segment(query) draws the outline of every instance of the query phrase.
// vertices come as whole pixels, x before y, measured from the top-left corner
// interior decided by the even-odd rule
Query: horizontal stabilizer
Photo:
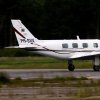
[[[9,47],[4,47],[7,48],[19,48],[19,46],[7,46]]]

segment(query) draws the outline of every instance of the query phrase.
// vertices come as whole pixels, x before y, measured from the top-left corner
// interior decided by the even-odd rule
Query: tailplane
[[[15,33],[19,46],[23,46],[32,45],[33,43],[38,41],[38,39],[34,37],[28,29],[24,26],[20,20],[11,20],[13,27],[13,31],[14,29]]]

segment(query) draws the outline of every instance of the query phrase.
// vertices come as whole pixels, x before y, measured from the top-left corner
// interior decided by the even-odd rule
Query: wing
[[[98,52],[95,51],[91,52],[77,52],[73,53],[71,57],[70,56],[71,59],[80,58],[93,56],[98,55],[100,55],[100,51]]]

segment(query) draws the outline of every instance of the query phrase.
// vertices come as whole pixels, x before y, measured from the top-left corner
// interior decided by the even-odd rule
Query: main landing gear
[[[68,70],[70,71],[74,71],[75,67],[73,64],[72,60],[68,60]]]
[[[96,71],[100,71],[100,65],[99,60],[100,60],[98,56],[95,56],[93,60],[93,70]],[[68,70],[70,71],[74,71],[75,67],[73,64],[72,60],[68,60]]]

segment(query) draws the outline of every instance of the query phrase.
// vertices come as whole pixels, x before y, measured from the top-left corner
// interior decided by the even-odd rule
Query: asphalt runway
[[[0,69],[0,73],[5,73],[12,79],[19,77],[23,79],[28,79],[39,78],[43,77],[41,78],[48,78],[63,77],[72,77],[70,76],[79,77],[86,77],[92,79],[90,78],[96,79],[100,79],[100,72],[94,72],[93,69],[75,69],[75,71],[71,72],[66,69]]]

